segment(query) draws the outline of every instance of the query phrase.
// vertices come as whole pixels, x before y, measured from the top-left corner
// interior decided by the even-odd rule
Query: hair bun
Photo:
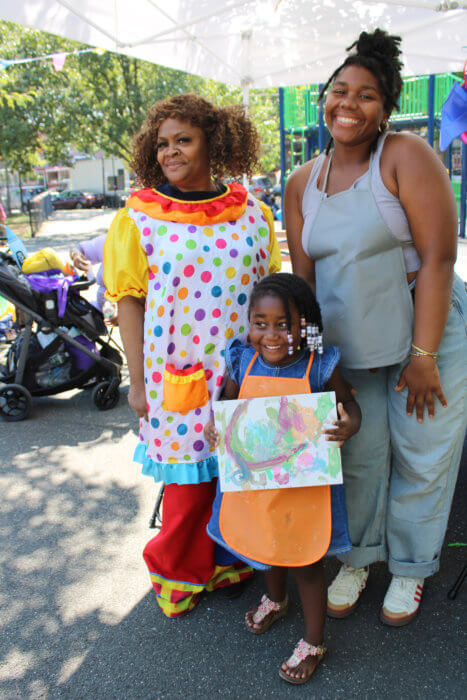
[[[385,31],[377,28],[374,32],[370,33],[362,31],[358,39],[346,51],[350,51],[354,48],[356,49],[355,54],[362,56],[372,58],[382,61],[394,61],[402,53],[399,47],[401,41],[401,37],[394,35],[390,35]]]

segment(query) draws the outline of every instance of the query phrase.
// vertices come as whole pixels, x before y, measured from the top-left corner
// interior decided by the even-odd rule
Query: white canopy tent
[[[436,0],[373,0],[233,0],[170,0],[81,0],[0,0],[0,17],[30,27],[47,31],[67,38],[236,85],[251,88],[319,82],[327,78],[345,55],[345,47],[354,41],[362,29],[382,28],[403,37],[404,73],[410,75],[461,70],[467,55],[467,3]]]

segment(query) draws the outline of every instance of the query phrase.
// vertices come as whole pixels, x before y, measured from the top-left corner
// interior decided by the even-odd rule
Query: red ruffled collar
[[[197,201],[185,201],[174,198],[164,194],[155,189],[149,188],[142,189],[132,194],[128,200],[127,205],[139,210],[136,200],[140,201],[144,208],[152,204],[158,204],[163,212],[168,215],[171,212],[182,212],[186,214],[199,212],[203,212],[209,217],[218,217],[223,211],[232,207],[245,209],[248,192],[240,183],[231,183],[227,185],[227,191],[210,199]]]

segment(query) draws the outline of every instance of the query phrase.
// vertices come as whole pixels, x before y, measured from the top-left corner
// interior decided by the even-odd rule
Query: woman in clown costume
[[[130,373],[129,403],[140,419],[140,440],[133,459],[142,464],[143,473],[165,483],[162,529],[145,547],[144,556],[161,610],[171,618],[192,610],[202,591],[238,583],[251,574],[249,569],[209,540],[206,531],[216,490],[217,459],[203,436],[203,426],[211,419],[211,404],[221,393],[225,368],[224,349],[229,338],[247,335],[247,300],[254,285],[265,275],[280,269],[280,253],[274,232],[271,212],[237,183],[219,184],[222,177],[251,173],[257,161],[258,139],[255,129],[239,105],[220,108],[193,94],[179,95],[153,104],[134,142],[134,168],[144,188],[133,194],[116,216],[107,235],[104,252],[104,278],[109,299],[118,303],[119,326]]]

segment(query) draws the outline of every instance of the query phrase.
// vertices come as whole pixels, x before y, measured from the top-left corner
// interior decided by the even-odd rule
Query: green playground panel
[[[316,127],[318,123],[318,103],[319,88],[317,84],[305,86],[284,88],[284,128],[288,131],[297,131],[305,128]],[[417,118],[428,118],[428,108],[429,74],[404,78],[400,101],[400,110],[392,114],[391,121],[395,122]],[[451,73],[435,74],[434,107],[435,117],[440,118],[441,114],[441,109],[452,87],[454,81],[463,82],[460,76]]]
[[[453,188],[455,197],[456,199],[457,207],[459,216],[460,216],[460,212],[461,190],[461,181],[457,179],[451,179],[451,184]]]

